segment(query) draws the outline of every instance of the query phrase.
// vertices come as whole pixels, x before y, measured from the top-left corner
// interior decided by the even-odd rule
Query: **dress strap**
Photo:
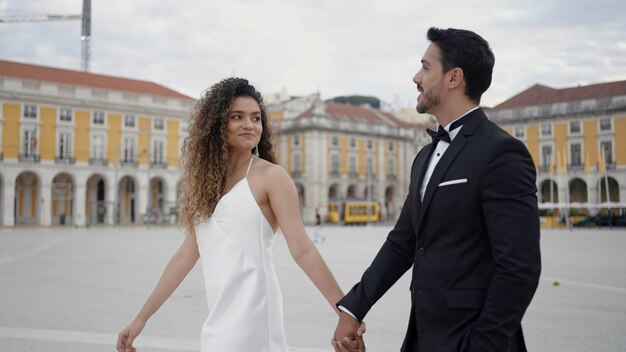
[[[248,176],[249,171],[251,167],[253,160],[256,158],[255,155],[252,155],[250,159],[248,167],[246,173],[245,178],[249,177]]]

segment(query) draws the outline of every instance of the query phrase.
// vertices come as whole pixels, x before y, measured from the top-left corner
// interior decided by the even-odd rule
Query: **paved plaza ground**
[[[158,279],[162,270],[182,239],[181,231],[173,227],[122,227],[85,229],[61,228],[0,228],[0,351],[113,351],[117,333],[132,319]],[[626,229],[573,230],[546,230],[542,232],[543,273],[541,283],[523,322],[529,351],[570,352],[607,352],[626,351]],[[329,340],[336,324],[336,317],[322,297],[290,258],[283,237],[278,237],[274,248],[276,265],[284,296],[285,322],[291,352],[330,352]],[[198,265],[179,289],[152,319],[137,342],[140,351],[198,351],[200,326],[208,313],[200,270]],[[347,290],[357,281],[380,247],[390,226],[369,227],[325,227],[321,229],[328,240],[318,246],[343,289]],[[409,278],[406,274],[378,303],[366,317],[368,351],[379,352],[398,351],[405,331],[410,301],[408,289]]]

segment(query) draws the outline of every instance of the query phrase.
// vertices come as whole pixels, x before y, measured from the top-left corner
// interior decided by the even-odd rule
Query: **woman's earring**
[[[255,149],[253,155],[258,158],[259,156],[258,146],[259,145],[255,146]]]

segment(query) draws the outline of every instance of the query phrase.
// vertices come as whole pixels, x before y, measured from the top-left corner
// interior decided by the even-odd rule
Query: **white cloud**
[[[556,87],[571,86],[579,83],[626,79],[624,6],[619,1],[600,0],[591,7],[581,1],[570,2],[567,8],[550,1],[455,1],[427,3],[413,0],[379,1],[229,0],[180,0],[172,2],[109,0],[92,0],[92,56],[91,67],[94,72],[154,81],[195,97],[216,81],[233,74],[246,77],[263,92],[272,93],[284,87],[292,94],[307,94],[319,89],[324,97],[349,94],[369,94],[388,101],[397,100],[406,106],[415,104],[416,91],[411,79],[428,44],[424,34],[430,26],[465,28],[474,30],[490,42],[497,58],[492,86],[483,99],[484,105],[495,105],[537,82]],[[73,68],[80,68],[80,21],[57,23],[0,24],[1,58],[6,59]],[[6,13],[80,13],[82,6],[79,0],[34,0],[28,1],[2,1],[0,8]]]

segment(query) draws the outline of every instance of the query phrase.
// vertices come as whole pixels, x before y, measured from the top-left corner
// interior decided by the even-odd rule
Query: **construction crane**
[[[69,15],[47,14],[43,15],[37,14],[15,15],[8,15],[0,14],[0,23],[38,22],[61,21],[78,20],[82,20],[81,37],[81,70],[86,72],[89,68],[90,54],[91,24],[91,0],[83,0],[83,10],[82,15]]]

